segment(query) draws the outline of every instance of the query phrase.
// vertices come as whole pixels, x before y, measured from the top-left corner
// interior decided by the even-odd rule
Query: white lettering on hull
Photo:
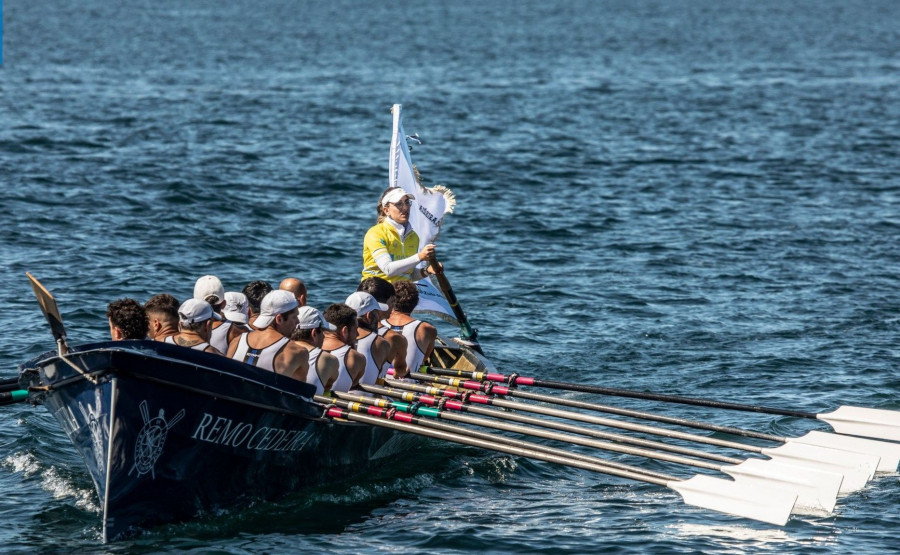
[[[288,430],[264,426],[256,428],[252,423],[236,422],[227,418],[204,413],[202,418],[191,437],[193,439],[233,447],[243,447],[250,450],[283,452],[288,451],[293,452],[302,450],[312,437],[312,432],[296,430]]]

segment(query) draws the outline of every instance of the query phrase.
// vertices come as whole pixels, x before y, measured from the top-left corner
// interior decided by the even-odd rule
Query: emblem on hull
[[[143,400],[140,405],[140,409],[144,423],[135,443],[134,454],[134,465],[129,471],[129,475],[136,470],[138,477],[149,472],[155,480],[155,473],[154,468],[157,461],[162,452],[168,431],[179,421],[183,418],[185,412],[184,408],[168,421],[166,422],[164,410],[160,409],[157,417],[150,419],[147,401]]]

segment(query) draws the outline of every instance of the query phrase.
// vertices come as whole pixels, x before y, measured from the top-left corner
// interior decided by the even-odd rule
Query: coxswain
[[[388,306],[378,302],[371,294],[357,291],[348,297],[345,304],[356,311],[358,326],[356,345],[356,350],[365,356],[366,362],[365,373],[359,381],[360,384],[375,385],[377,381],[384,378],[383,370],[387,361],[391,348],[387,341],[377,333],[381,318],[379,313],[388,311]]]
[[[286,291],[275,290],[268,293],[260,302],[260,312],[255,322],[256,330],[243,333],[229,344],[228,357],[267,370],[301,380],[306,378],[309,361],[307,348],[289,340],[298,322],[298,304],[293,295]]]
[[[168,337],[178,333],[178,324],[179,322],[178,311],[180,304],[176,298],[170,294],[166,293],[160,293],[149,298],[144,305],[144,308],[148,318],[149,326],[147,335],[150,339],[158,341],[163,341]]]
[[[206,301],[192,298],[185,301],[178,309],[179,323],[179,332],[164,339],[164,342],[210,353],[222,355],[223,353],[210,344],[210,339],[212,331],[213,316],[214,312],[211,305]]]
[[[357,315],[355,310],[342,303],[335,303],[326,308],[323,315],[326,321],[334,326],[336,330],[325,330],[325,339],[321,348],[338,358],[340,366],[339,375],[332,387],[333,391],[348,391],[356,386],[364,374],[366,366],[365,356],[352,348],[355,344],[357,335]]]
[[[437,334],[436,328],[431,324],[412,318],[410,314],[415,308],[418,303],[419,297],[417,284],[407,281],[398,281],[393,284],[395,293],[392,311],[390,316],[385,322],[392,329],[399,332],[406,338],[408,345],[406,359],[409,371],[414,372],[418,371],[421,365],[430,357]]]
[[[377,222],[367,232],[364,239],[362,280],[369,277],[380,277],[393,283],[400,280],[410,280],[417,281],[433,272],[417,267],[422,261],[426,261],[434,256],[434,244],[430,243],[419,251],[419,236],[412,228],[409,222],[412,201],[415,197],[398,187],[391,187],[384,191],[377,206]]]
[[[298,310],[298,323],[290,339],[309,351],[309,367],[305,381],[316,387],[316,394],[321,395],[330,390],[339,376],[340,364],[337,358],[330,353],[323,351],[322,346],[325,338],[324,331],[336,331],[335,327],[326,321],[320,312],[313,307],[305,306]]]

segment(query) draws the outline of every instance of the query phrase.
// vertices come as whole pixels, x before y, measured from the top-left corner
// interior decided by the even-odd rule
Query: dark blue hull
[[[357,474],[384,458],[416,446],[418,438],[385,429],[321,418],[323,407],[311,400],[313,388],[303,383],[210,354],[152,341],[106,342],[82,346],[62,358],[50,352],[20,366],[24,381],[44,390],[33,397],[47,405],[84,459],[103,507],[104,540],[112,541],[145,526],[188,519],[210,508],[234,505],[246,499],[272,498],[306,487]]]

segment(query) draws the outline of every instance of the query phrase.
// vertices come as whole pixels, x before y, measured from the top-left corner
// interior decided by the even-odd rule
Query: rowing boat
[[[325,406],[313,400],[314,386],[219,356],[160,342],[142,340],[93,343],[69,348],[68,353],[48,352],[20,365],[20,385],[30,392],[30,402],[43,404],[59,423],[83,459],[96,489],[102,511],[103,541],[115,541],[152,525],[183,521],[213,509],[245,504],[253,499],[273,499],[290,492],[358,475],[384,460],[421,443],[417,436],[379,427],[323,417]],[[485,361],[470,349],[442,342],[435,348],[434,363],[473,370],[486,368]]]

